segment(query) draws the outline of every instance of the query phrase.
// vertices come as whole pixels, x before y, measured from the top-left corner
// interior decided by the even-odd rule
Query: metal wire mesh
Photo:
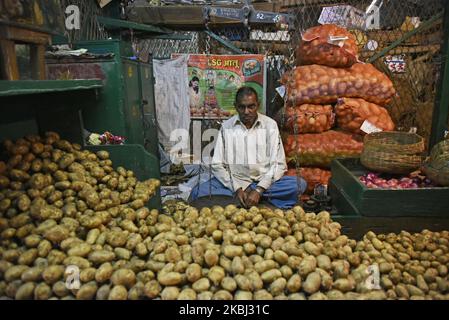
[[[419,133],[428,140],[431,130],[432,116],[441,63],[441,47],[443,39],[442,18],[433,19],[443,12],[442,1],[436,0],[423,1],[403,0],[377,1],[366,0],[358,1],[304,0],[283,0],[283,11],[294,12],[296,16],[297,30],[301,32],[317,24],[320,17],[324,20],[347,26],[348,22],[343,13],[340,19],[334,16],[326,16],[324,7],[340,5],[351,6],[363,13],[373,3],[380,5],[378,26],[370,30],[365,30],[366,26],[349,28],[356,38],[360,51],[360,61],[375,63],[376,67],[387,74],[394,83],[397,93],[389,107],[390,113],[399,130],[409,130],[415,126]],[[428,28],[424,29],[409,37],[418,27],[424,25],[429,20],[433,21]],[[386,50],[390,45],[392,50]],[[333,10],[331,14],[339,11]]]
[[[360,0],[337,1],[333,0],[284,0],[279,2],[280,11],[293,14],[296,21],[294,33],[267,27],[248,30],[243,27],[229,27],[211,30],[243,52],[248,53],[263,54],[267,57],[268,75],[268,106],[267,111],[271,116],[282,104],[274,90],[279,84],[279,79],[286,69],[291,68],[290,55],[301,39],[301,33],[311,27],[319,25],[319,21],[328,21],[345,26],[355,35],[360,52],[360,61],[371,62],[390,77],[396,88],[397,94],[388,108],[398,129],[406,131],[416,127],[419,133],[427,139],[430,135],[433,111],[442,58],[440,49],[443,41],[443,29],[441,16],[443,9],[442,1],[438,0],[419,1],[413,0],[388,0],[382,1]],[[162,40],[149,40],[149,48],[158,54],[154,56],[167,57],[173,52],[187,53],[204,53],[206,34],[199,32],[191,43]],[[379,24],[372,29],[366,29],[366,24],[359,24],[355,13],[364,13],[373,2],[380,6],[378,22],[373,17],[373,22]],[[231,54],[235,52],[218,41],[211,39],[211,54]],[[331,11],[326,11],[324,7],[334,7]],[[352,7],[353,12],[349,11],[348,6]],[[420,30],[423,25],[427,27]],[[425,23],[430,20],[430,25]],[[387,46],[391,49],[386,51]],[[340,6],[337,10],[335,6]]]
[[[199,39],[200,33],[196,32],[177,32],[172,35],[177,37],[177,35],[190,37],[190,40],[157,39],[143,39],[139,40],[137,46],[139,53],[139,55],[144,62],[147,56],[152,53],[153,58],[160,59],[166,59],[170,58],[173,53],[181,53],[186,54],[190,53],[194,54],[199,52]]]

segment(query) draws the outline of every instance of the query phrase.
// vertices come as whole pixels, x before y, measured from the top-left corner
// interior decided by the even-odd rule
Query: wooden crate
[[[368,172],[360,163],[359,159],[342,159],[332,162],[332,175],[331,184],[329,190],[340,215],[357,215],[375,217],[444,217],[449,218],[449,188],[432,188],[401,190],[373,189],[366,188],[359,180],[358,177]]]
[[[17,44],[23,44],[30,45],[30,62],[32,79],[37,80],[46,80],[45,56],[46,46],[51,43],[51,35],[47,33],[31,30],[20,27],[5,25],[0,25],[0,52],[1,56],[0,73],[0,80],[20,80],[19,70],[15,46]]]

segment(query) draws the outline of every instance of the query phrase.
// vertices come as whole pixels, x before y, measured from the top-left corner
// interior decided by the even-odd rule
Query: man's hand
[[[247,199],[247,195],[243,190],[242,188],[241,188],[237,190],[235,194],[239,201],[241,205],[245,208],[247,208],[247,204],[246,203]]]
[[[246,203],[248,207],[255,206],[256,206],[259,204],[261,197],[260,193],[255,190],[250,190],[246,197]]]

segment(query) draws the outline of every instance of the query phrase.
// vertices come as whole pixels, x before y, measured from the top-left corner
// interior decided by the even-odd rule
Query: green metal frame
[[[444,42],[442,50],[442,54],[443,64],[441,70],[440,82],[435,101],[432,123],[432,129],[429,147],[431,148],[445,138],[445,133],[448,127],[449,113],[449,2],[445,1],[444,19],[443,23],[444,37]]]
[[[9,96],[22,95],[46,93],[72,91],[96,89],[100,89],[103,85],[100,80],[44,80],[40,81],[34,80],[12,81],[2,80],[0,83],[0,96]]]
[[[153,25],[142,24],[129,21],[105,17],[101,16],[97,16],[98,21],[103,24],[106,29],[114,30],[129,29],[142,32],[152,33],[169,34],[174,32],[167,28],[153,26]]]
[[[232,51],[236,54],[244,54],[244,52],[235,46],[231,43],[225,40],[221,37],[214,33],[208,30],[207,29],[206,33],[215,40]]]

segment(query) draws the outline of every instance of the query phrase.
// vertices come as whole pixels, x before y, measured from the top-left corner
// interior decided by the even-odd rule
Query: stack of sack
[[[283,133],[284,148],[289,165],[294,168],[297,160],[302,168],[300,174],[309,184],[308,192],[312,192],[316,184],[328,184],[331,175],[329,169],[332,161],[337,158],[348,158],[359,157],[363,149],[363,135],[373,131],[393,131],[395,126],[385,107],[395,94],[394,86],[390,79],[372,65],[359,62],[357,44],[354,36],[345,29],[335,25],[321,25],[307,30],[302,36],[302,40],[297,49],[297,66],[291,71],[284,74],[282,81],[287,89],[287,102],[276,118]],[[289,175],[296,175],[296,170],[289,170]]]

